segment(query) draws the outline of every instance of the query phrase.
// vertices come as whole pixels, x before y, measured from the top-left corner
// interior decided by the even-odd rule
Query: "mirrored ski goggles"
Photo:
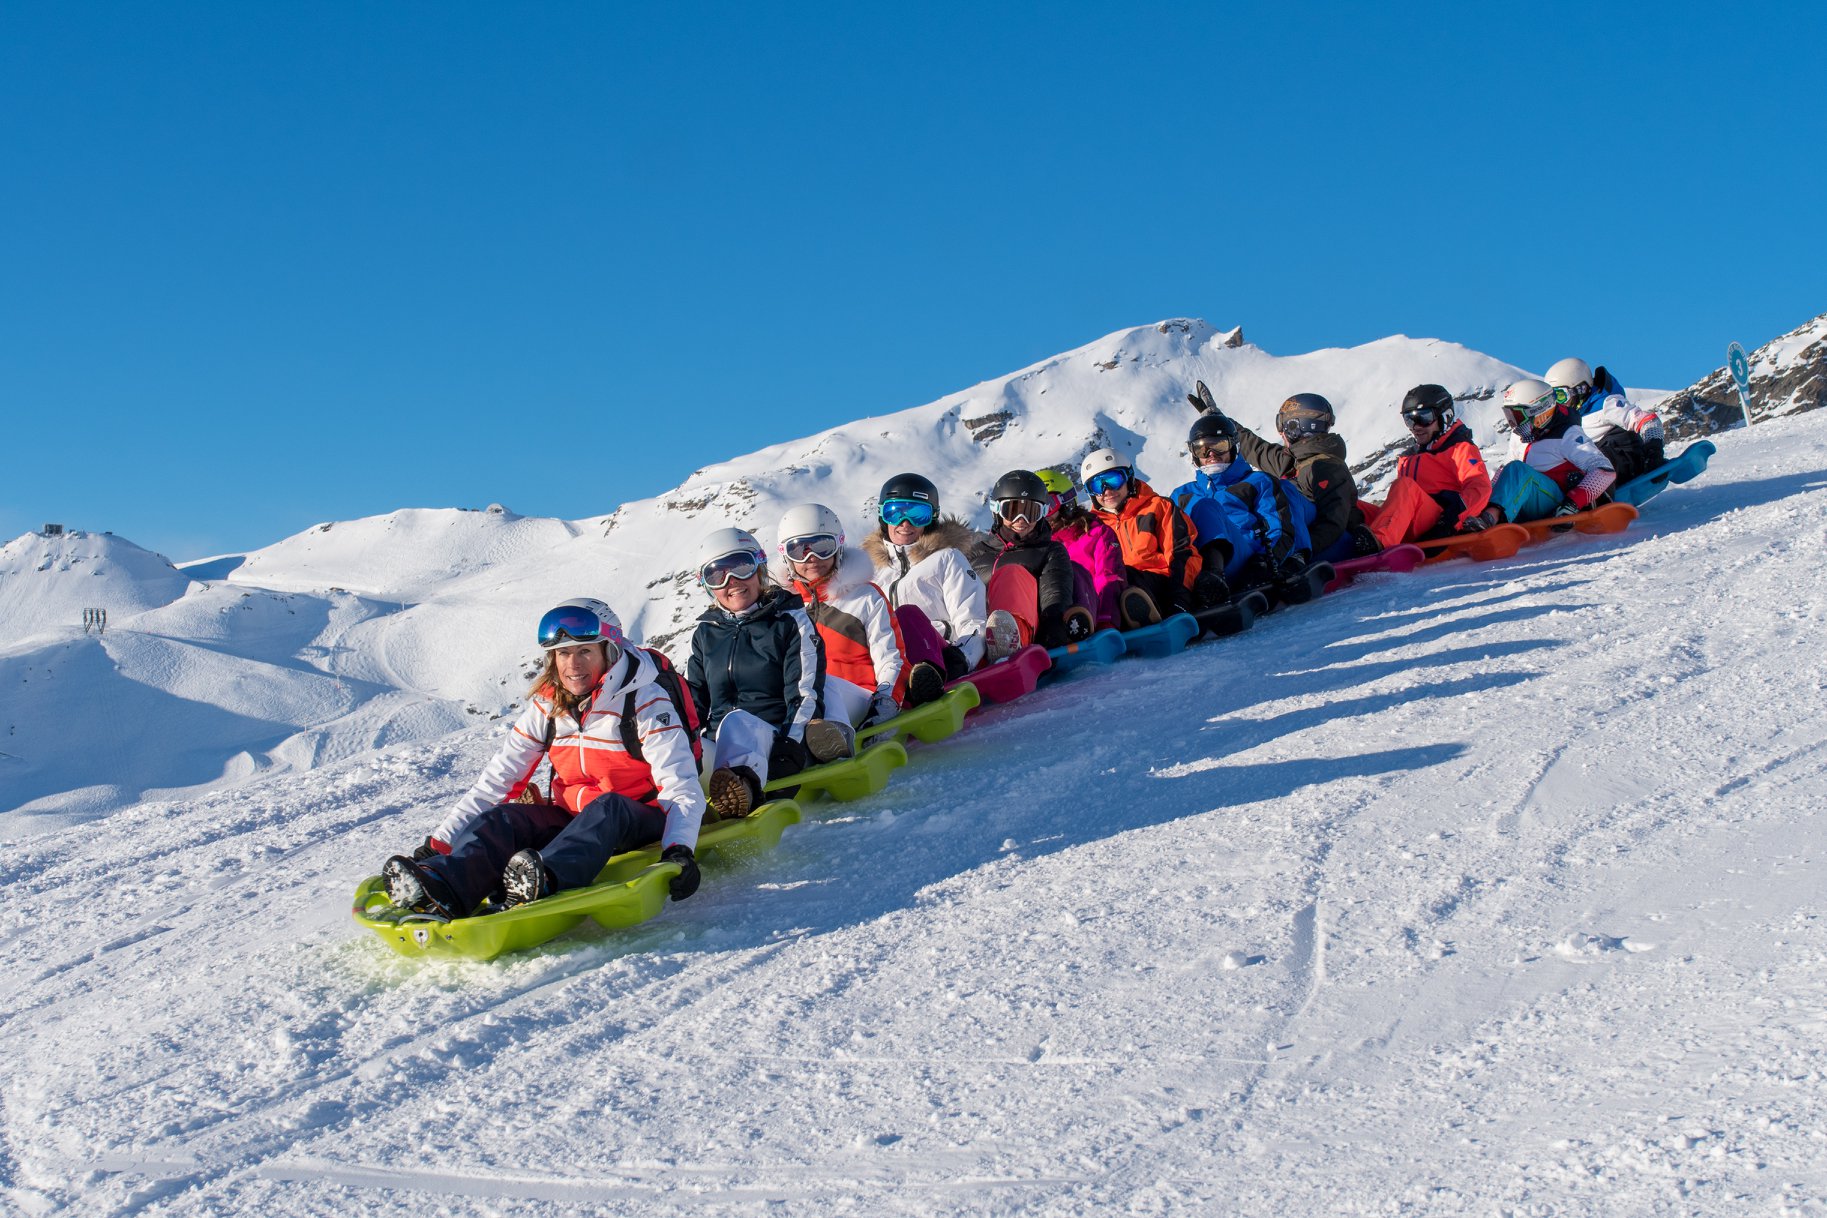
[[[705,588],[714,590],[724,588],[732,579],[745,580],[754,577],[763,564],[755,554],[739,551],[707,562],[699,569],[699,582]]]
[[[1407,424],[1411,427],[1423,427],[1435,425],[1440,419],[1440,412],[1436,407],[1420,406],[1402,410],[1402,416]]]
[[[1229,462],[1234,460],[1235,448],[1231,442],[1223,440],[1202,440],[1192,443],[1190,450],[1196,464],[1205,464],[1215,462]]]
[[[934,518],[934,509],[930,503],[918,500],[890,499],[880,504],[879,517],[883,523],[893,526],[905,523],[921,528],[929,526]]]
[[[1557,405],[1554,394],[1546,394],[1532,402],[1521,405],[1507,404],[1502,408],[1513,427],[1520,427],[1525,421],[1537,426],[1545,422],[1555,409]]]
[[[790,562],[803,562],[809,559],[830,560],[836,556],[840,548],[839,538],[831,535],[821,534],[791,538],[782,543],[783,552]]]
[[[1116,490],[1128,484],[1130,471],[1120,467],[1098,473],[1087,479],[1085,484],[1088,494],[1095,496]]]
[[[621,631],[612,626],[605,630],[597,615],[588,609],[572,606],[561,606],[546,613],[538,625],[537,636],[539,646],[546,650],[573,645],[607,641],[619,647],[623,641]]]
[[[1012,498],[995,501],[994,510],[999,518],[1011,522],[1024,519],[1032,524],[1042,519],[1046,511],[1046,506],[1039,501],[1023,498]]]

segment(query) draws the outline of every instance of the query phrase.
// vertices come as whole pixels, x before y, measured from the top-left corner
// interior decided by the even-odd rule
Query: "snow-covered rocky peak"
[[[85,610],[105,610],[109,625],[181,598],[192,580],[162,556],[111,534],[77,530],[59,533],[28,532],[0,547],[0,649],[47,631],[67,630],[81,633]]]
[[[1827,313],[1750,352],[1749,390],[1754,418],[1759,420],[1808,411],[1827,405]],[[1688,388],[1668,397],[1658,408],[1671,432],[1677,436],[1699,435],[1736,426],[1743,422],[1743,412],[1730,370],[1723,366]]]

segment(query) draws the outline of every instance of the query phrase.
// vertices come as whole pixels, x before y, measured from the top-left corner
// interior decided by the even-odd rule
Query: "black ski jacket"
[[[1034,576],[1037,584],[1040,633],[1052,637],[1056,624],[1063,643],[1063,620],[1065,612],[1074,606],[1076,592],[1071,558],[1063,543],[1053,540],[1049,522],[1043,520],[1024,538],[1005,532],[999,521],[988,534],[979,534],[967,554],[974,570],[987,586],[996,569],[1008,564],[1018,565]]]
[[[822,642],[799,597],[779,587],[769,586],[755,607],[738,617],[714,605],[699,617],[686,674],[690,693],[704,718],[706,733],[712,735],[730,709],[742,709],[775,726],[795,741],[801,741],[807,722],[823,715],[822,696],[825,662]]]
[[[1271,476],[1294,480],[1301,493],[1314,503],[1318,513],[1308,529],[1314,558],[1320,557],[1352,526],[1363,521],[1358,509],[1355,482],[1346,461],[1346,446],[1342,437],[1328,433],[1303,438],[1291,446],[1267,442],[1242,424],[1237,424],[1239,450],[1246,460]]]

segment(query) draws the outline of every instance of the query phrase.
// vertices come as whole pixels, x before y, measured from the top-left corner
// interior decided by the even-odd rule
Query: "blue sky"
[[[1578,353],[1643,386],[1681,387],[1721,364],[1728,340],[1757,345],[1827,309],[1821,231],[1827,99],[1813,47],[1827,45],[1827,18],[1818,6],[1532,5],[1519,8],[1267,5],[914,7],[402,3],[77,5],[0,0],[0,233],[0,410],[7,439],[0,536],[49,522],[113,531],[180,559],[265,545],[311,524],[414,506],[506,505],[525,513],[584,518],[675,485],[698,466],[853,419],[918,404],[1133,324],[1198,315],[1281,355],[1404,333],[1447,338],[1529,367]]]

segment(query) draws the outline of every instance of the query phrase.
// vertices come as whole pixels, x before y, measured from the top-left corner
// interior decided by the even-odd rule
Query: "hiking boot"
[[[1120,601],[1121,612],[1126,629],[1134,629],[1162,621],[1160,612],[1147,592],[1137,586],[1124,589]]]
[[[433,915],[447,920],[457,917],[455,897],[445,882],[410,858],[395,855],[383,864],[382,875],[391,902],[395,907],[416,913]]]
[[[502,873],[502,889],[505,895],[504,904],[508,909],[534,901],[551,894],[554,887],[549,873],[544,866],[540,855],[536,850],[524,849],[511,856]]]
[[[931,662],[922,661],[912,665],[907,684],[907,705],[911,707],[927,704],[943,696],[945,678],[943,672]]]
[[[732,819],[745,816],[762,802],[761,785],[754,771],[748,766],[718,767],[709,777],[706,784],[708,798],[721,818]]]
[[[1089,609],[1082,606],[1075,606],[1065,611],[1063,618],[1067,642],[1080,642],[1090,637],[1096,630],[1096,623]]]
[[[1381,552],[1383,547],[1376,535],[1367,525],[1357,524],[1348,529],[1354,557],[1367,557]]]
[[[1022,648],[1020,627],[1014,615],[1006,610],[993,610],[987,616],[985,630],[986,662],[994,662],[1011,656]]]
[[[812,719],[807,725],[804,736],[805,749],[815,761],[821,764],[855,756],[855,729],[847,723],[838,720],[822,719]]]

